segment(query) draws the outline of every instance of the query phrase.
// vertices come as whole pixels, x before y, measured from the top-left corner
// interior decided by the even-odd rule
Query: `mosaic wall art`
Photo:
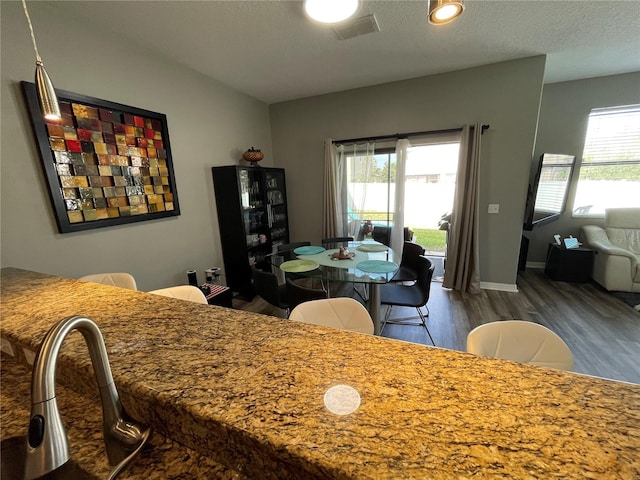
[[[54,121],[42,119],[34,83],[21,82],[47,179],[59,231],[64,233],[180,215],[166,119],[166,115],[98,99],[56,90],[63,119]]]

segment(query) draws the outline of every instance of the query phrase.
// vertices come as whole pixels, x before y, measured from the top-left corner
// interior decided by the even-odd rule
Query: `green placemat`
[[[374,273],[388,273],[393,272],[398,269],[398,265],[392,262],[385,261],[381,260],[369,260],[358,263],[356,266],[357,269],[367,272]]]
[[[320,253],[326,250],[325,249],[325,248],[321,246],[302,246],[294,249],[294,253],[300,255],[312,255]]]
[[[388,246],[381,244],[362,244],[356,247],[357,250],[365,252],[383,252],[388,250],[389,248]]]
[[[315,269],[319,266],[316,262],[309,260],[302,260],[293,260],[285,262],[280,265],[280,269],[286,272],[290,272],[294,273],[310,271]]]

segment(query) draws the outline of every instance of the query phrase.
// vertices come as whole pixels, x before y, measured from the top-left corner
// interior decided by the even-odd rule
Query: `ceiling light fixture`
[[[459,16],[464,10],[463,0],[429,0],[428,15],[429,23],[439,25],[449,23]]]
[[[56,94],[50,78],[45,69],[37,48],[36,42],[33,29],[25,0],[22,0],[25,15],[27,19],[34,48],[36,56],[36,66],[35,81],[41,110],[44,118],[52,120],[61,118],[61,114]]]
[[[341,22],[352,16],[357,11],[359,0],[305,0],[304,5],[305,13],[311,18],[319,22],[328,24]]]

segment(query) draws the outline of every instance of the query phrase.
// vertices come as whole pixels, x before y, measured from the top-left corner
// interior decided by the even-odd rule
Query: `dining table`
[[[327,249],[322,246],[311,245],[298,247],[294,249],[276,252],[268,255],[266,259],[271,265],[277,276],[283,281],[286,275],[317,279],[323,282],[333,282],[362,284],[365,289],[366,307],[373,321],[375,335],[379,335],[381,331],[380,308],[380,286],[391,281],[399,266],[400,257],[388,246],[378,242],[368,240],[350,242],[343,248]]]

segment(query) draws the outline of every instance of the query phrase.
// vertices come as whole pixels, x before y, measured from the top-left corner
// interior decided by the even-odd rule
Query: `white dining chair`
[[[189,285],[179,285],[181,286],[176,286],[150,291],[148,293],[194,302],[204,304],[208,304],[207,298],[199,288]]]
[[[564,341],[555,333],[549,329],[537,323],[519,320],[506,320],[484,324],[477,327],[470,332],[467,337],[467,352],[485,356],[569,371],[573,368],[573,354]]]
[[[82,276],[78,280],[97,283],[125,288],[133,290],[137,290],[137,286],[135,278],[130,273],[99,273]]]
[[[344,297],[337,297],[324,299],[308,301],[298,305],[290,312],[289,319],[291,320],[368,334],[373,334],[374,328],[372,319],[365,307],[360,303],[352,298]]]

